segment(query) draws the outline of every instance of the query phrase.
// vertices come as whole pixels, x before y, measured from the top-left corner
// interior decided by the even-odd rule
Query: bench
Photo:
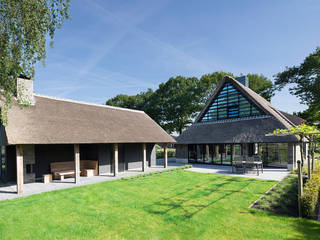
[[[93,175],[97,176],[98,174],[98,161],[96,160],[81,160],[80,163],[80,169],[82,174],[83,174],[83,170],[92,170],[90,169],[94,170],[94,171]]]
[[[53,174],[53,178],[56,179],[64,180],[65,177],[74,177],[75,173],[75,165],[74,161],[70,161],[66,162],[54,162],[50,163],[51,174],[52,173]],[[93,175],[98,175],[98,161],[92,160],[81,160],[80,163],[80,174],[81,174],[83,170],[93,170]]]

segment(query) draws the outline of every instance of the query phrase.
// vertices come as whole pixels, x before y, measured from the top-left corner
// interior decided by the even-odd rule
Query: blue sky
[[[270,0],[266,1],[248,0],[228,0],[224,1],[210,0],[194,0],[184,1],[180,0],[142,1],[129,0],[125,1],[115,0],[72,0],[71,8],[72,19],[64,23],[61,29],[57,31],[54,40],[54,48],[48,48],[45,67],[38,63],[36,68],[35,85],[35,93],[96,103],[102,103],[120,93],[132,95],[150,88],[154,89],[161,83],[176,75],[199,77],[204,74],[216,71],[225,71],[237,74],[258,73],[273,79],[273,75],[285,69],[285,66],[297,65],[320,44],[320,0]],[[291,112],[305,109],[295,96],[291,96],[287,90],[282,90],[272,99],[272,103],[281,110]]]

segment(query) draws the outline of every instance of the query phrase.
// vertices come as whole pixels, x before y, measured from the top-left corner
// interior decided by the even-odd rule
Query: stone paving
[[[165,170],[162,166],[158,166],[148,167],[144,173],[139,169],[130,170],[119,174],[115,177],[111,175],[102,175],[90,177],[80,177],[80,182],[76,184],[74,182],[74,178],[67,178],[62,181],[58,180],[55,180],[51,183],[46,184],[39,182],[24,184],[23,188],[25,193],[19,195],[16,193],[17,189],[16,187],[16,183],[0,184],[0,201],[8,199],[12,199],[14,198],[27,196],[40,193],[54,191],[54,190],[70,188],[80,186],[92,184],[106,181],[110,181],[118,179],[125,177],[135,176],[141,174],[157,171]],[[168,166],[168,169],[173,168],[180,166],[174,164]]]
[[[290,173],[291,172],[286,169],[272,168],[265,168],[263,173],[260,172],[259,176],[258,177],[256,171],[249,171],[251,172],[245,174],[237,173],[232,173],[232,167],[230,166],[211,165],[201,164],[191,164],[193,167],[185,170],[190,171],[202,173],[210,173],[227,175],[251,178],[269,180],[273,180],[280,181]]]

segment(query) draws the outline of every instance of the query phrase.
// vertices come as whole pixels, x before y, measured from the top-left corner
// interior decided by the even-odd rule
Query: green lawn
[[[271,187],[276,182],[218,175],[197,173],[181,170],[161,174],[127,180],[120,180],[53,192],[12,200],[0,202],[0,239],[162,239],[320,239],[320,223],[315,221],[277,215],[253,209],[248,209],[249,205]]]

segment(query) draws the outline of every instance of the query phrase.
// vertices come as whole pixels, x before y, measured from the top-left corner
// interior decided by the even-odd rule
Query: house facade
[[[271,133],[276,129],[286,129],[301,124],[304,120],[298,117],[278,110],[262,97],[253,91],[248,86],[248,80],[245,76],[237,79],[226,76],[219,84],[201,112],[199,114],[194,123],[177,138],[176,151],[177,162],[188,163],[202,163],[224,165],[231,165],[234,157],[245,155],[249,156],[256,155],[260,156],[265,166],[286,168],[290,170],[296,167],[297,160],[301,159],[300,153],[299,136],[274,136],[266,135]]]
[[[64,162],[73,161],[75,168],[75,181],[79,179],[80,161],[85,160],[93,160],[98,162],[98,174],[110,174],[114,175],[127,170],[139,168],[143,171],[149,166],[154,165],[156,160],[155,143],[162,143],[166,147],[167,143],[176,141],[169,135],[154,121],[142,111],[87,103],[38,95],[33,93],[33,81],[19,78],[17,84],[18,89],[17,93],[30,100],[31,105],[27,107],[20,107],[15,100],[12,107],[8,113],[8,126],[0,125],[1,166],[0,177],[3,182],[17,182],[18,193],[22,193],[24,183],[41,180],[44,174],[50,173],[50,164],[54,162]]]

